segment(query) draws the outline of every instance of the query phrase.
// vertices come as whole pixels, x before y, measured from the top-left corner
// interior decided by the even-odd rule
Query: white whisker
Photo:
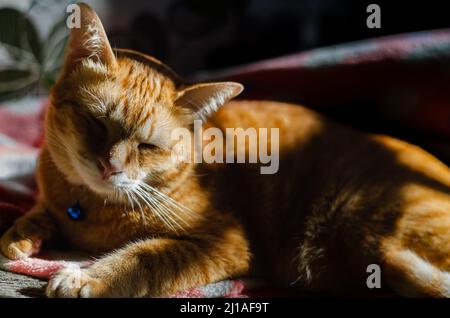
[[[182,205],[178,202],[174,200],[170,197],[151,186],[145,183],[140,182],[139,185],[148,191],[153,195],[158,198],[162,200],[166,203],[170,204],[178,210],[178,211],[188,215],[189,217],[193,217],[194,212],[188,208]]]
[[[178,215],[174,213],[168,208],[164,205],[164,202],[159,201],[158,198],[153,197],[147,192],[143,189],[139,187],[142,194],[154,203],[156,208],[160,211],[159,212],[164,214],[170,221],[174,223],[182,230],[182,226],[177,222],[173,216],[177,216]],[[182,221],[186,224],[188,223],[184,222],[185,221],[179,218]]]

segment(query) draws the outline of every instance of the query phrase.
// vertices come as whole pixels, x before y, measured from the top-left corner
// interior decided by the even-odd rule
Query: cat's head
[[[182,168],[182,163],[171,160],[172,147],[176,144],[171,138],[171,133],[174,128],[183,127],[190,129],[194,120],[209,114],[242,91],[240,84],[230,82],[189,85],[185,84],[167,67],[155,59],[135,52],[124,50],[113,51],[107,38],[103,26],[94,11],[86,5],[80,3],[81,23],[80,28],[72,28],[61,75],[52,92],[51,105],[48,112],[46,126],[46,144],[55,163],[71,182],[86,185],[99,194],[112,197],[119,192],[123,192],[141,182],[157,182]]]

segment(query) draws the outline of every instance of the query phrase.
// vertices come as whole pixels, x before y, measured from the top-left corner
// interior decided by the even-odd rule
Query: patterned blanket
[[[450,29],[441,29],[396,35],[320,48],[241,66],[215,73],[202,73],[201,79],[232,80],[244,84],[245,90],[239,97],[250,99],[264,99],[300,103],[323,113],[344,123],[366,131],[388,134],[422,146],[447,164],[450,164],[450,92],[449,88],[450,70]]]

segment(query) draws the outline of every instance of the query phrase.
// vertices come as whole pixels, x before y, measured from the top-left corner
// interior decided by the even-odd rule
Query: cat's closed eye
[[[100,130],[105,131],[107,130],[106,126],[99,118],[92,116],[91,118],[90,116],[91,123],[93,123],[96,127],[97,128],[102,129]]]
[[[148,143],[141,143],[138,145],[138,149],[142,151],[149,150],[154,150],[158,148],[156,145]]]

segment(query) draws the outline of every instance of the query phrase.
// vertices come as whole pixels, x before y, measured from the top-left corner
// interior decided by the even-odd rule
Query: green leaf
[[[47,90],[54,84],[59,73],[63,60],[65,47],[67,42],[69,33],[66,24],[66,17],[64,16],[61,20],[54,25],[50,31],[48,36],[43,46],[43,72],[44,72],[42,80],[43,80],[43,85]]]
[[[38,75],[35,74],[28,70],[22,70],[10,68],[12,69],[8,69],[0,70],[0,101],[6,99],[23,95],[29,91],[36,84],[38,80]]]
[[[26,52],[31,53],[37,61],[41,61],[42,46],[36,29],[26,15],[15,9],[11,8],[0,8],[0,43],[6,44],[6,47],[8,51],[15,60],[27,59]]]
[[[66,38],[69,34],[68,29],[66,23],[66,18],[67,20],[66,14],[63,14],[63,17],[52,26],[49,32],[45,42],[48,43],[52,42],[56,37],[56,39],[60,38],[61,34],[65,34]]]

